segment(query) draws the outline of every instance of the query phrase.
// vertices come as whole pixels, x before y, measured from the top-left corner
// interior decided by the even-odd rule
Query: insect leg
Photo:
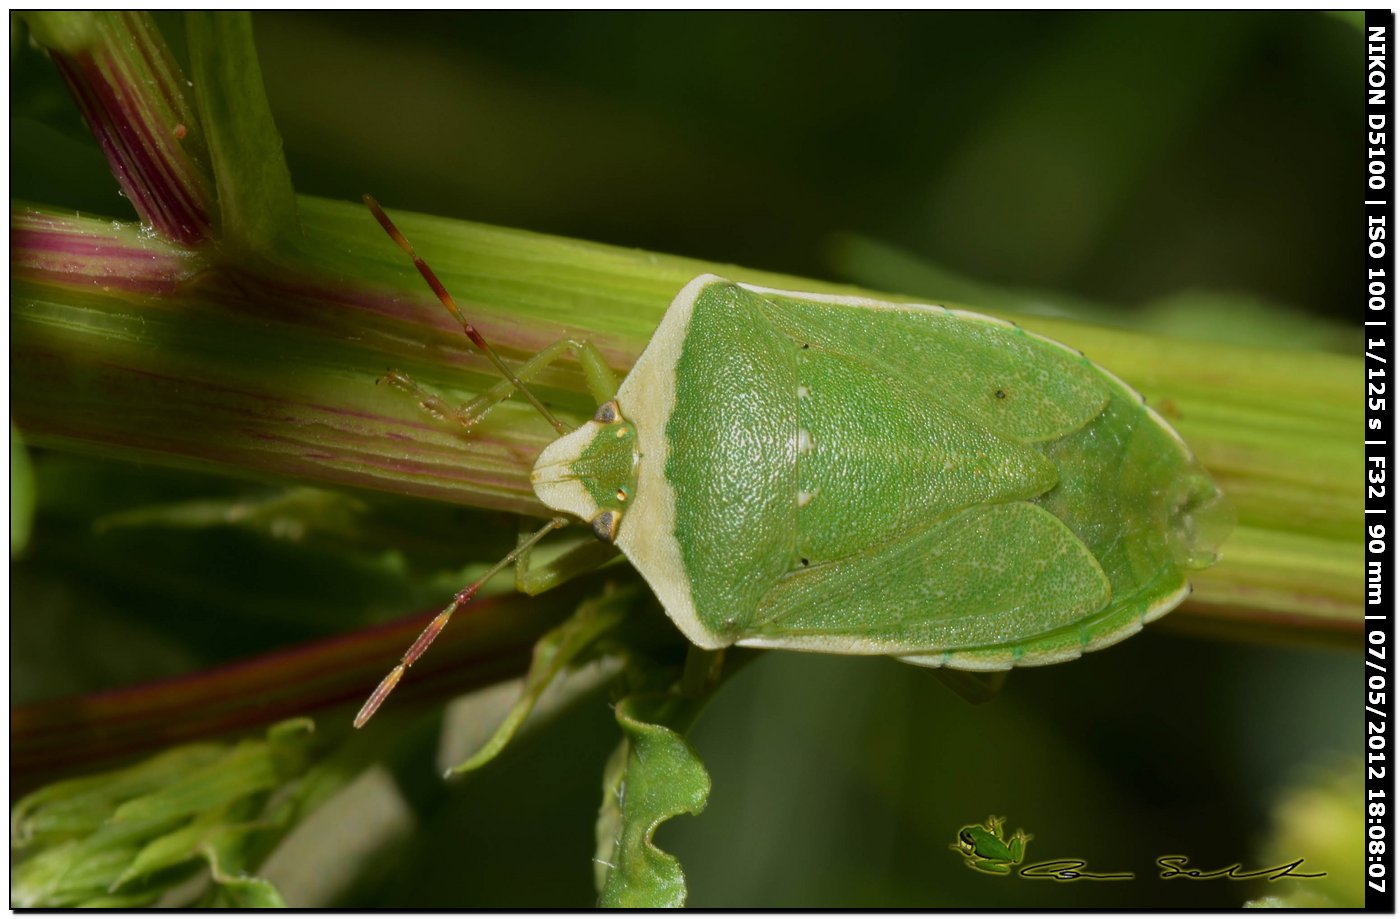
[[[491,362],[510,385],[519,391],[536,410],[561,434],[568,433],[567,429],[525,385],[518,375],[509,367],[467,318],[430,266],[418,255],[411,244],[372,196],[365,194],[362,199],[380,225],[402,251],[409,256],[420,273],[446,309],[458,322],[468,337]]]
[[[1009,671],[976,672],[939,668],[934,671],[934,675],[950,689],[966,701],[976,706],[994,699],[1006,680]]]
[[[680,694],[691,699],[703,699],[716,684],[722,672],[725,649],[707,650],[693,645],[689,647],[680,683]]]
[[[589,340],[571,342],[576,357],[582,366],[590,393],[596,402],[601,405],[616,395],[618,387],[617,379],[599,351]]]
[[[523,381],[531,381],[547,367],[568,352],[572,352],[583,368],[590,393],[599,404],[613,397],[617,389],[616,379],[598,351],[590,342],[564,338],[546,347],[518,367],[516,376]],[[500,402],[509,396],[515,388],[513,383],[502,381],[461,408],[462,412],[471,419],[467,424],[474,424],[480,421]]]
[[[465,406],[454,404],[429,390],[401,371],[391,368],[386,374],[383,380],[416,400],[420,408],[438,420],[445,422],[451,421],[459,423],[469,429],[479,420],[466,411]]]
[[[510,396],[517,388],[513,381],[502,381],[467,403],[453,404],[428,390],[401,371],[391,369],[384,378],[387,382],[416,399],[422,409],[439,420],[456,422],[469,429],[484,419],[496,405]],[[516,369],[516,378],[523,383],[531,381],[551,364],[571,351],[582,366],[590,393],[599,404],[613,397],[617,388],[616,378],[598,350],[590,342],[564,338],[539,351]]]
[[[516,561],[516,590],[531,597],[554,588],[578,576],[589,573],[619,555],[620,551],[612,544],[589,537],[586,541],[566,551],[546,564],[531,567],[528,551],[520,554]]]

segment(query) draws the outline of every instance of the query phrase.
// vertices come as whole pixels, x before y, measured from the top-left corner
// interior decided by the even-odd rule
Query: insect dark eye
[[[595,414],[593,420],[600,423],[615,423],[621,415],[616,400],[610,400],[600,405]]]
[[[591,527],[596,537],[600,540],[607,543],[613,543],[615,539],[617,528],[621,518],[621,513],[614,511],[604,511],[595,516],[591,522]]]
[[[995,398],[1000,399],[1005,399],[1007,395],[1004,390],[999,389],[995,391]]]
[[[959,839],[965,844],[971,847],[974,843],[973,839],[970,833],[966,832],[959,833]]]

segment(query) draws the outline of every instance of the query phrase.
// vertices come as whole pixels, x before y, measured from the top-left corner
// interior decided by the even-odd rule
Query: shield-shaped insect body
[[[614,542],[646,579],[677,626],[699,647],[748,646],[898,657],[919,665],[988,670],[1064,661],[1120,640],[1176,606],[1189,592],[1186,571],[1211,564],[1230,517],[1220,492],[1175,431],[1123,382],[1076,351],[998,319],[941,307],[765,289],[705,274],[681,289],[634,368],[594,419],[548,446],[533,469],[534,490],[547,506],[589,521],[600,538]]]
[[[1070,348],[997,319],[944,307],[775,290],[702,274],[680,289],[636,365],[618,387],[598,351],[586,342],[562,339],[513,370],[489,346],[376,202],[368,206],[506,381],[450,416],[471,424],[514,391],[526,398],[562,435],[539,455],[531,478],[543,504],[587,522],[599,538],[618,547],[651,586],[669,616],[694,645],[713,650],[733,645],[896,657],[920,665],[983,671],[1064,661],[1123,639],[1179,604],[1189,591],[1186,571],[1211,564],[1232,520],[1223,495],[1174,430],[1121,380]],[[594,418],[570,432],[527,387],[524,381],[567,351],[576,354],[600,406]],[[414,662],[483,583],[568,520],[558,516],[462,592],[433,620],[367,701],[354,722],[363,725]],[[442,400],[395,372],[389,380],[417,395],[423,408],[444,419]]]

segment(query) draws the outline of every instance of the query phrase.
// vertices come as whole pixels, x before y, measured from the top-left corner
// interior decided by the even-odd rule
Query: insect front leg
[[[569,549],[545,564],[531,566],[532,547],[520,553],[516,559],[516,590],[530,596],[538,595],[581,575],[587,574],[619,556],[620,552],[613,545],[590,538],[584,542]]]
[[[466,406],[452,403],[423,386],[399,369],[390,369],[382,380],[415,399],[422,410],[441,422],[456,422],[469,429],[475,424],[477,419],[470,414]]]
[[[588,340],[566,340],[582,367],[591,396],[599,405],[613,398],[617,394],[618,383],[615,375],[607,364],[599,350]]]
[[[503,380],[467,403],[454,404],[427,389],[400,370],[390,370],[385,378],[388,383],[413,397],[424,411],[441,421],[455,422],[469,430],[484,419],[496,405],[508,398],[517,387],[513,380]],[[572,352],[582,367],[590,394],[599,404],[613,397],[617,388],[616,378],[595,346],[588,341],[564,338],[539,351],[515,370],[515,377],[522,382],[529,382],[565,353]]]

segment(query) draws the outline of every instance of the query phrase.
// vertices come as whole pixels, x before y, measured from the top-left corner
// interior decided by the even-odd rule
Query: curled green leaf
[[[250,875],[244,870],[249,837],[257,833],[261,828],[255,825],[229,827],[205,839],[199,848],[199,853],[207,863],[210,869],[213,886],[201,905],[220,908],[280,908],[286,905],[277,889],[265,879]]]
[[[697,703],[672,694],[630,696],[618,703],[615,716],[626,737],[606,767],[604,779],[604,796],[597,825],[600,907],[674,908],[684,905],[687,891],[684,874],[676,858],[654,846],[653,835],[662,822],[680,814],[698,815],[707,803],[711,781],[701,761],[679,732],[694,716]]]

